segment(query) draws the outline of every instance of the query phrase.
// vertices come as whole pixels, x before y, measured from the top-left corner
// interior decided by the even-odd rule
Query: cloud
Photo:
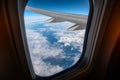
[[[75,48],[79,47],[80,51],[81,52],[82,52],[83,44],[84,40],[85,30],[72,31],[68,31],[67,29],[72,26],[74,25],[74,23],[68,22],[62,22],[58,23],[54,23],[44,24],[44,26],[49,26],[49,29],[53,31],[55,31],[57,32],[53,34],[57,37],[55,38],[58,39],[58,44],[59,42],[62,43],[60,42],[64,43],[64,46],[68,46],[71,45],[75,47]]]
[[[75,48],[79,48],[79,53],[78,53],[73,57],[70,58],[74,61],[72,64],[73,65],[79,60],[83,49],[83,45],[85,33],[85,29],[83,30],[73,31],[69,31],[66,29],[74,25],[74,23],[68,22],[63,22],[59,23],[56,23],[44,24],[44,26],[49,26],[51,29],[52,30],[57,32],[53,34],[55,35],[57,40],[58,40],[57,44],[60,43],[64,43],[64,46],[70,46],[70,45],[74,47]],[[70,49],[73,50],[73,48]]]
[[[45,26],[49,26],[49,29],[53,31],[61,31],[59,30],[66,31],[71,25],[72,27],[75,23],[70,22],[66,21],[65,22],[53,23],[48,23],[43,25]]]
[[[33,66],[36,74],[42,76],[49,76],[59,72],[65,69],[63,69],[63,68],[58,65],[52,65],[51,63],[47,63],[43,61],[43,60],[39,58],[39,59],[35,57],[32,58],[33,62],[32,60],[33,64]]]
[[[71,64],[71,66],[75,64],[80,58],[81,55],[80,54],[76,54],[72,59],[75,61]]]
[[[57,37],[56,38],[58,39],[58,43],[64,43],[64,46],[69,46],[70,45],[74,46],[74,48],[80,47],[79,48],[80,52],[82,52],[83,45],[84,39],[85,30],[80,30],[75,32],[73,31],[74,32],[65,31],[61,32],[63,31],[56,32],[55,34]]]
[[[75,24],[70,22],[53,23],[44,24],[44,21],[50,18],[51,17],[42,16],[36,17],[25,17],[26,31],[28,44],[31,57],[33,66],[36,74],[42,76],[49,76],[64,70],[65,69],[61,66],[57,64],[58,65],[52,65],[50,61],[46,62],[43,60],[50,58],[55,58],[56,60],[61,59],[71,59],[73,62],[70,67],[76,63],[79,59],[81,55],[83,45],[85,30],[73,31],[69,31],[66,29],[70,27]],[[55,37],[58,41],[53,44],[53,46],[52,47],[50,43],[47,39],[47,37],[43,36],[41,32],[45,31],[48,30],[55,31],[55,33],[53,33]],[[70,49],[73,50],[75,48],[79,49],[79,53],[75,53],[75,56],[71,56],[65,55],[68,53],[65,53],[62,47],[66,47],[69,46],[74,46]],[[30,26],[34,27],[37,24],[43,24],[44,28],[37,28],[37,31],[33,29],[29,28]],[[59,45],[59,43],[64,43],[64,45]],[[60,46],[57,46],[58,45]]]
[[[58,55],[59,57],[57,58],[59,58],[64,55],[64,51],[63,50],[56,47],[51,47],[46,37],[42,36],[43,35],[39,33],[34,30],[27,29],[26,32],[27,30],[26,34],[27,32],[27,37],[30,48],[32,54],[35,54],[40,55],[38,56],[44,59],[50,57],[55,57],[55,59]]]
[[[30,53],[34,69],[36,73],[37,74],[41,76],[49,76],[54,74],[63,70],[63,68],[61,66],[57,65],[51,65],[51,63],[47,63],[42,60],[50,57],[55,58],[59,58],[57,59],[61,58],[65,58],[65,57],[64,53],[65,54],[63,50],[56,47],[53,47],[49,46],[49,42],[47,41],[46,37],[42,36],[43,35],[39,33],[34,30],[28,29],[26,29],[27,37],[29,48]]]
[[[51,17],[41,15],[39,16],[25,16],[24,18],[25,24],[26,26],[38,24],[39,22],[39,24],[42,23],[43,23],[47,20],[51,18]]]

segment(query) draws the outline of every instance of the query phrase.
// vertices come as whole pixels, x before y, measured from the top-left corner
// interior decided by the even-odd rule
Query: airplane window
[[[73,66],[80,59],[82,54],[83,46],[84,39],[87,22],[89,13],[89,8],[90,8],[89,4],[89,0],[29,0],[26,6],[24,13],[25,28],[26,32],[27,41],[31,58],[31,59],[35,73],[35,74],[43,77],[50,76],[65,70]]]

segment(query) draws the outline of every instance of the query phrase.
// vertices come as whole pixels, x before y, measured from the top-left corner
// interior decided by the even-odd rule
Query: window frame
[[[55,80],[58,80],[58,75],[59,77],[62,76],[60,77],[66,76],[67,76],[67,75],[72,73],[72,75],[77,71],[79,71],[77,70],[81,68],[86,64],[86,60],[84,60],[81,64],[81,62],[83,59],[86,48],[87,38],[89,31],[91,20],[93,12],[93,1],[91,0],[87,0],[89,1],[89,5],[90,9],[89,7],[88,19],[85,33],[84,42],[82,54],[80,58],[77,62],[76,64],[69,68],[60,72],[53,75],[52,76],[42,77],[38,75],[36,75],[36,77],[38,80],[41,79],[39,80],[44,79],[44,80],[47,79],[45,80],[50,79],[55,79],[57,76],[57,79]],[[27,3],[27,2],[26,1],[26,3]],[[64,75],[63,76],[63,74],[64,74]]]
[[[86,31],[84,42],[83,51],[85,53],[79,61],[81,61],[80,64],[76,64],[76,68],[74,68],[74,66],[68,69],[71,71],[66,71],[66,70],[59,73],[50,77],[40,77],[35,75],[32,65],[28,48],[25,34],[24,19],[24,13],[25,5],[27,1],[28,0],[20,0],[18,1],[14,0],[12,4],[9,0],[6,4],[8,5],[7,7],[11,6],[13,8],[8,8],[9,16],[11,16],[10,18],[11,24],[11,29],[13,33],[12,32],[14,39],[14,45],[15,43],[17,53],[18,53],[17,58],[19,59],[22,70],[24,74],[27,78],[28,80],[33,79],[37,80],[42,79],[46,80],[49,79],[59,80],[63,80],[67,79],[68,80],[80,75],[81,75],[81,78],[85,76],[90,72],[91,68],[91,66],[95,66],[92,64],[93,62],[95,50],[97,48],[98,50],[99,46],[96,47],[96,45],[99,43],[99,45],[101,41],[100,39],[97,44],[97,42],[98,37],[101,33],[101,38],[102,38],[105,28],[102,28],[102,31],[100,26],[103,18],[103,14],[104,14],[107,2],[107,0],[94,0],[93,3],[94,5],[90,6],[95,8],[94,9],[90,11],[88,22],[87,27],[88,27]],[[17,18],[12,18],[12,16],[17,16],[19,17]],[[15,15],[11,13],[16,13]],[[12,24],[13,23],[15,23],[16,21],[16,24]],[[96,32],[96,34],[93,33]],[[82,67],[81,69],[79,68]],[[69,77],[68,75],[69,73]],[[92,16],[93,15],[95,16]],[[100,32],[101,31],[103,32]],[[82,64],[84,65],[81,65]]]

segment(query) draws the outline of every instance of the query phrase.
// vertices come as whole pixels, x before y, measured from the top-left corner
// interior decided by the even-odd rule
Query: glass
[[[31,58],[35,73],[40,76],[44,77],[53,75],[57,73],[67,69],[73,66],[80,58],[82,54],[83,45],[85,33],[85,28],[86,26],[82,26],[85,27],[81,29],[73,29],[76,27],[82,25],[76,25],[76,22],[79,23],[79,19],[77,22],[77,19],[82,18],[85,18],[84,25],[88,24],[87,23],[87,19],[89,12],[89,0],[29,0],[26,6],[27,6],[48,11],[60,13],[64,14],[70,15],[70,19],[68,19],[65,17],[67,19],[55,18],[58,20],[54,20],[56,19],[52,17],[47,15],[47,16],[41,13],[41,14],[25,9],[24,16],[25,25],[27,41]],[[71,20],[71,15],[73,15],[73,18],[74,16],[76,20]],[[70,28],[73,27],[74,25],[74,28]]]

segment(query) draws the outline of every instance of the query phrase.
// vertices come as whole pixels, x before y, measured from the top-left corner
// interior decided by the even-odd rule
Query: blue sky
[[[89,11],[89,0],[29,0],[27,4],[29,6],[43,9],[55,11],[63,12],[75,14],[83,14],[88,15]],[[33,14],[35,13],[29,11],[25,11],[25,15],[27,16],[28,15],[36,15],[38,14]]]

